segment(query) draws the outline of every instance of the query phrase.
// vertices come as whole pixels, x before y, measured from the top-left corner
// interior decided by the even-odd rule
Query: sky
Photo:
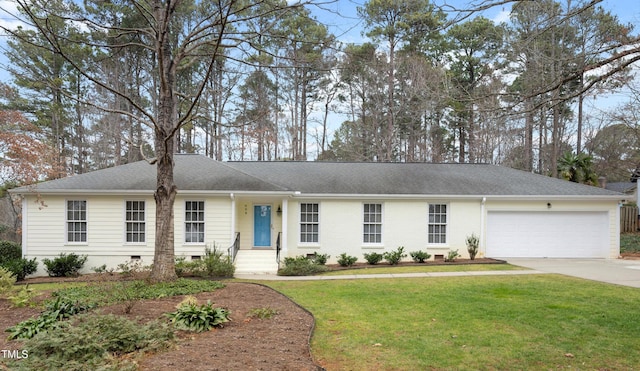
[[[311,10],[314,16],[328,27],[330,32],[336,36],[338,40],[344,43],[351,43],[360,44],[367,41],[363,33],[363,22],[357,17],[357,7],[362,7],[366,0],[314,0],[321,4]],[[640,0],[603,0],[599,5],[617,15],[621,22],[634,25],[634,33],[640,33]],[[610,109],[624,101],[627,95],[623,90],[606,96],[599,96],[586,102],[589,109],[595,112]],[[490,2],[498,2],[500,0],[431,0],[434,5],[442,5],[445,9],[470,7],[468,4],[478,4]],[[507,22],[509,18],[510,3],[506,5],[497,6],[485,11],[482,15],[496,22]],[[13,0],[0,0],[0,21],[1,25],[18,24],[2,10],[7,10],[11,12],[16,8]],[[9,83],[10,77],[5,70],[6,60],[3,53],[4,47],[4,37],[0,36],[0,82]],[[331,126],[335,130],[342,120],[336,119]],[[451,12],[450,17],[455,16]],[[583,0],[572,0],[575,2]]]

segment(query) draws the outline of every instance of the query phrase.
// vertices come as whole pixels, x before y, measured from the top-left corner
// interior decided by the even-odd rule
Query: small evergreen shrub
[[[372,253],[365,253],[364,256],[365,260],[371,265],[375,265],[379,263],[383,259],[383,255],[375,252],[370,252]]]
[[[423,263],[431,257],[432,256],[428,253],[423,251],[413,251],[415,252],[411,252],[410,255],[415,263]]]
[[[458,250],[450,250],[445,258],[445,262],[454,262],[460,255],[458,252]]]
[[[32,274],[37,271],[38,263],[36,258],[29,259],[23,258],[11,260],[2,264],[5,268],[11,271],[15,276],[17,281],[21,281],[25,279],[28,275]]]
[[[173,324],[177,327],[184,330],[198,332],[208,331],[215,327],[222,327],[223,324],[230,321],[228,310],[223,308],[215,308],[209,301],[205,304],[199,306],[195,297],[189,296],[179,304],[176,311],[167,314]]]
[[[304,256],[298,256],[293,258],[291,257],[286,257],[284,260],[284,266],[278,270],[278,275],[285,276],[303,276],[312,275],[327,271],[329,269],[323,265],[317,264],[311,259]]]
[[[404,248],[405,247],[401,246],[394,251],[390,252],[385,252],[383,255],[384,259],[389,262],[390,265],[397,265],[401,260],[403,258],[407,256],[404,252]]]
[[[316,264],[321,265],[325,265],[327,261],[330,257],[330,255],[326,254],[319,254],[316,252],[315,251],[313,255],[310,259]]]
[[[20,245],[12,241],[0,240],[0,266],[4,266],[4,263],[13,260],[22,258],[22,250]]]
[[[357,261],[357,257],[347,255],[346,253],[342,253],[338,259],[338,264],[341,266],[345,267],[349,267],[353,266],[356,262]]]
[[[20,245],[11,241],[0,241],[0,266],[5,268],[12,272],[18,282],[24,279],[27,275],[34,273],[37,269],[38,263],[36,258],[29,260],[22,257],[22,249]]]
[[[47,258],[42,260],[50,277],[77,277],[80,271],[83,267],[87,259],[87,255],[80,256],[74,253],[67,254],[61,253],[60,255],[52,260]]]

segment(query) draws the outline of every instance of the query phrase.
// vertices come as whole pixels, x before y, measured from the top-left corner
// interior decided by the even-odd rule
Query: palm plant
[[[558,162],[558,172],[563,179],[578,183],[582,183],[592,185],[597,185],[597,176],[593,169],[592,157],[584,153],[575,154],[571,152],[567,151],[560,158]]]

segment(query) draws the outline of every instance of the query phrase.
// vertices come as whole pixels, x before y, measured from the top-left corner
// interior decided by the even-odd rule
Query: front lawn
[[[634,369],[640,362],[638,335],[640,331],[640,290],[554,275],[502,276],[316,281],[274,281],[267,284],[284,293],[313,313],[317,322],[312,344],[312,351],[318,362],[329,370],[482,369]]]

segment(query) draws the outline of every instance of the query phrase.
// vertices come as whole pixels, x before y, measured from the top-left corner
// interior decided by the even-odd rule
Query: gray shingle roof
[[[304,194],[338,194],[387,195],[518,196],[620,196],[620,193],[494,165],[470,164],[386,163],[283,162],[219,162],[200,155],[176,155],[175,179],[178,190],[246,192],[300,192]],[[142,161],[134,163],[42,183],[34,189],[24,187],[14,190],[13,193],[38,192],[83,192],[154,191],[157,171],[154,166]]]

